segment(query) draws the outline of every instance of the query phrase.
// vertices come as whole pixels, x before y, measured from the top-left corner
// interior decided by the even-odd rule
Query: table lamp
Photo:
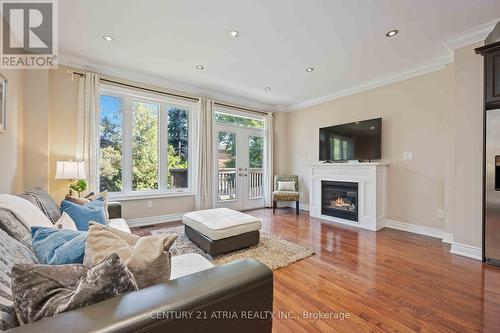
[[[82,192],[86,190],[87,186],[86,180],[85,167],[85,163],[82,161],[69,161],[57,161],[56,168],[56,172],[55,179],[66,180],[71,180],[72,182],[69,186],[69,193],[71,196],[73,190],[77,192],[80,198]]]

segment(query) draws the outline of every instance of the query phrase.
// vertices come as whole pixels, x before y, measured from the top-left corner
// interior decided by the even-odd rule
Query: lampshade
[[[86,179],[85,168],[85,163],[82,161],[57,161],[55,179]]]

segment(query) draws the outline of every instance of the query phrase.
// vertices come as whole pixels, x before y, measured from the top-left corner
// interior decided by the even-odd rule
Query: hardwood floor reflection
[[[338,225],[310,217],[304,210],[297,217],[293,209],[279,209],[275,216],[269,208],[246,212],[262,218],[264,231],[313,249],[317,254],[274,272],[274,309],[276,317],[273,324],[273,332],[487,332],[500,332],[500,268],[485,265],[478,261],[450,254],[448,246],[443,244],[441,240],[390,229],[385,229],[376,233]],[[306,319],[303,315],[304,311],[311,316],[329,315],[335,318]],[[137,233],[148,234],[151,228],[141,228]],[[349,314],[350,318],[338,319],[339,314]]]

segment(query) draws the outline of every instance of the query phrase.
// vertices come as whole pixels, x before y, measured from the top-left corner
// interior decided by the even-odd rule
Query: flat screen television
[[[320,132],[319,157],[320,161],[338,161],[361,160],[365,161],[381,159],[381,146],[382,124],[382,118],[367,120],[327,127],[320,128]]]

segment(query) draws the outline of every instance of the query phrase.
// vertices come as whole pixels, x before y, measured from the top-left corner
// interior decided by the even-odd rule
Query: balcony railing
[[[173,169],[169,169],[171,177],[169,181],[169,185],[173,188],[187,188],[188,186],[188,169],[184,168],[171,168]]]
[[[236,168],[219,168],[218,173],[218,186],[219,200],[223,201],[236,200],[236,176],[237,172]],[[264,194],[263,181],[263,169],[259,168],[250,168],[247,174],[248,180],[249,192],[248,194],[250,199],[262,198]],[[246,173],[242,171],[243,176]]]

